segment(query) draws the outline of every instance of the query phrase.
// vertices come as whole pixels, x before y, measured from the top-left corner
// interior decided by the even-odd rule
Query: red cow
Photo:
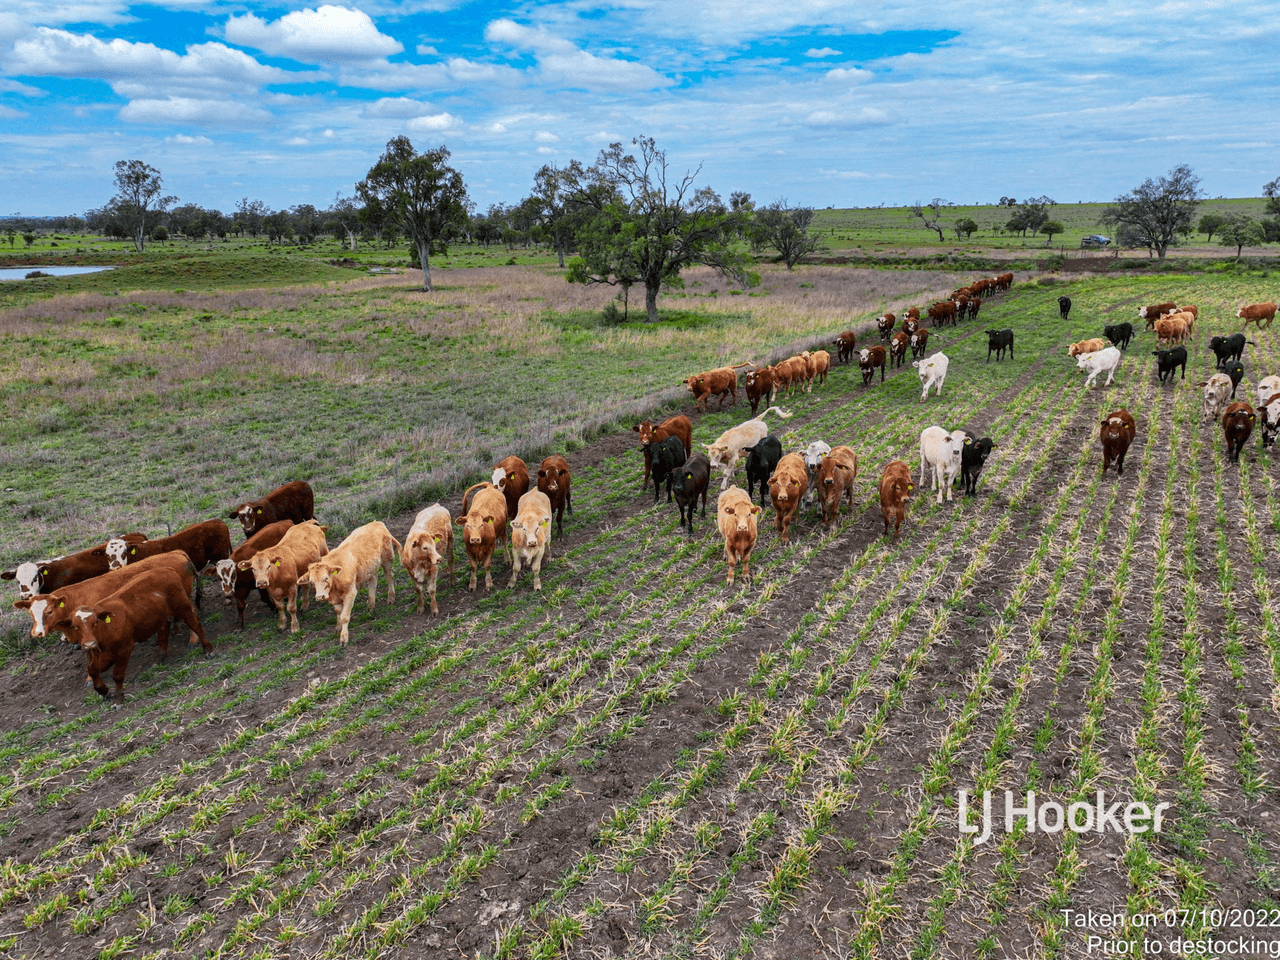
[[[685,448],[686,459],[691,453],[692,423],[686,415],[676,415],[669,418],[656,427],[648,419],[634,425],[632,430],[638,434],[642,444],[645,471],[642,490],[647,488],[652,466],[652,450],[668,436],[676,436],[680,438]]]
[[[0,579],[17,581],[21,598],[28,598],[42,593],[46,593],[105,574],[111,568],[104,552],[107,544],[103,543],[71,555],[59,557],[43,562],[23,562],[13,569],[0,573]],[[139,543],[147,540],[145,535],[134,531],[119,539],[129,543]]]
[[[182,550],[187,553],[198,572],[209,564],[230,557],[232,552],[229,531],[225,522],[218,518],[194,524],[170,536],[138,543],[131,543],[123,539],[114,539],[105,544],[104,553],[112,569],[155,555],[173,550]]]
[[[899,534],[900,526],[906,516],[906,506],[914,489],[911,478],[909,465],[900,460],[894,460],[885,466],[879,485],[879,492],[884,523],[884,534],[888,536],[890,523],[893,524],[895,536]]]
[[[571,474],[569,462],[561,455],[552,455],[543,460],[537,475],[537,489],[548,497],[551,513],[555,516],[558,534],[563,535],[563,515],[566,505],[572,515],[571,492]]]
[[[1117,474],[1122,476],[1125,455],[1136,434],[1136,424],[1134,418],[1125,407],[1114,411],[1101,421],[1100,436],[1104,460],[1103,471],[1104,475],[1112,461],[1116,463]]]
[[[314,517],[314,493],[306,481],[293,481],[275,489],[260,499],[243,503],[229,512],[228,519],[239,519],[247,538],[268,525],[286,519],[296,524],[302,523]]]

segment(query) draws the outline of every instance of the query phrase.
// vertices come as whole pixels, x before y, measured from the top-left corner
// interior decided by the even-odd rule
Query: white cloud
[[[360,115],[367,119],[404,119],[422,116],[428,113],[431,109],[429,104],[408,97],[383,97],[365,106]]]
[[[25,112],[2,105],[0,105],[0,118],[7,119],[17,119],[29,116]]]
[[[191,136],[184,134],[178,134],[165,138],[166,142],[182,145],[197,145],[201,146],[210,145],[214,142],[210,138],[203,136]]]
[[[416,54],[423,56],[433,56],[438,55],[438,49],[434,46],[427,44],[418,44],[415,48]]]
[[[535,142],[550,143],[559,143],[560,137],[553,133],[548,131],[536,131],[534,138]]]
[[[484,35],[488,42],[534,52],[540,75],[553,83],[570,87],[601,88],[632,91],[648,90],[673,85],[671,79],[641,63],[614,58],[598,57],[576,47],[572,42],[552,34],[544,28],[529,28],[506,18],[488,23]]]
[[[171,96],[164,99],[135,99],[120,109],[120,119],[132,122],[158,124],[180,123],[187,124],[221,124],[260,123],[270,119],[270,114],[258,108],[223,99],[213,100]]]
[[[862,107],[857,109],[845,110],[815,110],[806,115],[801,122],[806,126],[818,128],[843,128],[862,127],[886,124],[890,119],[888,114],[883,110],[871,107]]]
[[[309,145],[310,141],[306,138],[301,136],[295,136],[285,141],[285,145],[292,146],[304,146]]]
[[[310,63],[323,63],[377,60],[401,52],[404,48],[397,40],[380,32],[368,15],[362,11],[334,5],[323,5],[315,9],[305,9],[290,13],[270,23],[251,13],[231,17],[225,26],[224,35],[229,42],[258,49],[268,54]]]
[[[840,55],[842,51],[827,46],[820,48],[811,48],[805,52],[805,56],[811,58],[823,58]]]
[[[827,71],[824,75],[826,79],[838,82],[863,82],[872,79],[875,75],[870,71],[856,67],[854,68],[834,68]]]
[[[47,91],[33,86],[16,81],[0,79],[0,93],[12,93],[33,98],[39,98],[47,96]]]
[[[411,131],[418,132],[433,132],[452,128],[457,122],[457,118],[446,112],[438,114],[418,117],[408,121],[405,126]]]

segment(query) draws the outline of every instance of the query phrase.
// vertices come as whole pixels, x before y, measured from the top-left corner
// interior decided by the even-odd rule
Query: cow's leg
[[[491,591],[493,586],[492,575],[492,567],[493,551],[491,550],[485,558],[485,579],[486,589]],[[518,560],[513,550],[512,553],[512,562],[513,566]]]
[[[354,584],[344,598],[338,613],[339,642],[341,647],[346,647],[349,640],[349,624],[353,607],[359,592],[359,584]]]
[[[212,646],[205,635],[197,614],[194,608],[189,604],[179,613],[188,627],[190,632],[189,643],[193,644],[199,641],[206,655],[212,652]]]
[[[546,550],[537,552],[532,560],[533,584],[535,591],[541,591],[542,587],[540,576],[540,571],[545,551]]]
[[[474,592],[477,587],[477,583],[478,561],[474,558],[469,556],[470,568],[470,576],[468,590]]]
[[[422,582],[415,576],[412,582],[417,594],[417,605],[416,612],[421,615],[424,611],[425,603],[424,591]],[[435,607],[435,575],[438,571],[438,569],[433,571],[431,583],[432,613],[436,612]]]
[[[508,588],[512,588],[516,585],[521,566],[520,554],[516,551],[512,566],[511,576],[508,584]]]

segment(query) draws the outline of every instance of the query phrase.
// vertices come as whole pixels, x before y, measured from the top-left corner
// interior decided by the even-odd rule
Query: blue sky
[[[4,0],[0,5],[0,184],[0,214],[76,214],[110,199],[115,161],[140,158],[162,171],[167,194],[229,212],[246,195],[276,209],[306,202],[322,208],[364,176],[391,137],[406,133],[421,150],[446,143],[478,209],[527,196],[539,166],[591,160],[611,142],[652,135],[678,172],[700,166],[699,185],[816,206],[898,205],[938,197],[957,203],[991,203],[1003,195],[1047,194],[1060,202],[1107,200],[1182,162],[1193,166],[1209,196],[1255,196],[1280,173],[1276,37],[1280,8],[1221,2],[1078,3],[1030,0],[1017,4],[738,0],[570,0],[554,3],[358,0],[306,4],[179,0],[151,5],[99,0]]]

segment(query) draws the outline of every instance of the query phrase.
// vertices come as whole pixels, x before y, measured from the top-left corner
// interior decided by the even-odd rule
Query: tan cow
[[[465,512],[453,521],[464,528],[464,544],[471,566],[471,572],[468,590],[475,591],[477,584],[477,573],[479,566],[483,564],[486,576],[485,583],[487,591],[492,589],[491,565],[494,548],[501,545],[505,557],[508,547],[506,534],[507,520],[506,501],[501,491],[491,483],[486,482],[472,486],[466,493],[463,500]]]
[[[279,630],[286,630],[286,610],[289,616],[289,631],[295,633],[300,630],[297,612],[297,599],[299,578],[312,564],[329,553],[324,535],[325,529],[315,519],[290,527],[277,545],[256,552],[250,559],[240,561],[236,566],[241,570],[252,570],[256,587],[267,591],[278,611]],[[307,609],[309,594],[303,590],[303,609]]]
[[[815,351],[805,351],[800,355],[807,363],[807,377],[806,392],[811,392],[814,380],[819,379],[820,385],[825,385],[825,381],[830,368],[831,357],[828,351],[822,350]]]
[[[1093,338],[1071,344],[1068,349],[1068,356],[1074,357],[1102,350],[1110,346],[1109,341],[1104,338]]]
[[[857,457],[850,447],[841,445],[831,450],[819,465],[814,483],[816,495],[822,509],[823,521],[829,528],[833,528],[838,518],[842,500],[846,497],[852,510],[854,485],[857,474]]]
[[[512,571],[508,589],[516,585],[522,562],[528,565],[533,573],[535,591],[541,591],[540,569],[549,552],[551,541],[551,505],[549,497],[540,491],[535,490],[527,493],[521,498],[517,514],[511,525]]]
[[[783,455],[768,482],[770,498],[775,510],[775,524],[781,541],[784,545],[789,542],[789,525],[799,507],[808,485],[808,475],[803,455],[796,453]]]
[[[454,572],[453,535],[451,517],[448,509],[437,503],[420,511],[406,537],[401,554],[401,562],[411,578],[417,592],[417,613],[424,613],[424,580],[429,593],[431,613],[439,614],[437,600],[437,584],[440,561],[447,560],[451,580]]]
[[[725,557],[728,564],[727,585],[733,585],[736,563],[741,562],[743,575],[747,580],[751,578],[749,559],[757,537],[757,516],[762,508],[752,503],[746,491],[734,485],[719,494],[717,512],[718,529],[725,541]]]
[[[1156,321],[1154,328],[1157,338],[1157,345],[1162,343],[1168,346],[1189,339],[1190,333],[1186,321],[1179,316],[1165,316]]]
[[[379,569],[386,576],[388,605],[395,603],[394,560],[402,547],[381,521],[374,521],[356,529],[323,558],[314,562],[298,580],[299,585],[313,585],[318,601],[328,601],[337,615],[340,648],[348,644],[351,612],[359,592],[362,588],[367,590],[369,612],[375,609]]]
[[[230,558],[217,561],[216,566],[205,568],[204,575],[218,580],[225,600],[236,603],[239,629],[244,630],[244,616],[248,595],[254,588],[254,575],[250,572],[239,569],[238,565],[240,561],[249,559],[260,550],[277,545],[284,535],[295,523],[289,519],[283,519],[259,527],[239,546],[234,549]],[[261,590],[259,595],[265,604],[271,605],[270,596]]]

